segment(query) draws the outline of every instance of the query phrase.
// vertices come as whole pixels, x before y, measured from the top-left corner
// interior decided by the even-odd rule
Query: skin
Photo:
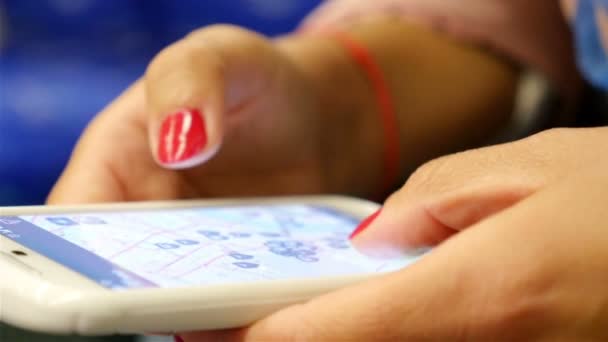
[[[362,251],[382,258],[425,246],[438,246],[412,267],[284,309],[243,329],[180,334],[186,341],[383,340],[506,340],[607,340],[608,319],[608,235],[602,227],[608,218],[604,203],[608,202],[607,128],[548,131],[514,143],[474,150],[436,159],[418,168],[401,189],[387,199],[381,214],[352,241]],[[204,29],[166,49],[153,62],[143,78],[99,115],[83,135],[66,170],[50,196],[49,203],[63,203],[296,193],[339,192],[363,196],[373,193],[381,182],[381,131],[373,99],[362,74],[338,45],[324,37],[286,37],[272,42],[234,27],[221,26]],[[508,117],[517,69],[496,57],[402,22],[378,19],[352,28],[350,34],[368,46],[383,70],[397,104],[404,156],[400,165],[403,175],[433,157],[480,143],[485,137],[474,132],[492,133]],[[206,163],[178,170],[156,163],[154,154],[160,120],[174,110],[186,107],[201,108],[209,125],[210,147],[218,150]]]
[[[412,266],[377,279],[346,288],[280,311],[243,329],[181,334],[185,341],[449,341],[603,341],[608,339],[608,248],[608,235],[605,222],[608,218],[608,163],[604,157],[608,140],[608,128],[551,130],[514,143],[470,151],[438,159],[421,167],[405,185],[388,199],[381,213],[370,226],[354,238],[353,244],[370,254],[403,251],[436,244],[436,248]]]
[[[378,192],[382,182],[382,131],[376,104],[362,71],[333,39],[321,36],[288,36],[272,41],[251,32],[231,26],[213,26],[196,31],[162,51],[150,64],[145,76],[100,113],[83,134],[66,169],[48,198],[49,204],[143,200],[302,193],[342,193],[366,197]],[[387,76],[391,92],[404,96],[395,96],[401,130],[403,158],[400,167],[403,174],[435,156],[477,144],[500,127],[508,117],[515,86],[515,67],[469,46],[461,46],[441,36],[409,24],[384,20],[371,22],[352,28],[351,35],[368,46]],[[178,169],[170,165],[158,165],[156,158],[160,122],[168,115],[182,108],[198,108],[205,118],[209,143],[201,153],[217,150],[212,158],[204,163]],[[469,65],[475,65],[476,73],[469,72]],[[434,100],[441,93],[442,101]]]

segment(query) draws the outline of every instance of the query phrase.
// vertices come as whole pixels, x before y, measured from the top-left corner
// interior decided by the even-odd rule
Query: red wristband
[[[375,97],[376,102],[379,109],[384,136],[384,151],[383,162],[384,172],[382,184],[382,188],[376,198],[381,199],[394,190],[393,188],[398,180],[399,176],[400,145],[399,142],[399,129],[396,110],[390,90],[381,69],[367,48],[348,35],[342,32],[331,32],[329,35],[342,45],[364,73],[369,82]]]

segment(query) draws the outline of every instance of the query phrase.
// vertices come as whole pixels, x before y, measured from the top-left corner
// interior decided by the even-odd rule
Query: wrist
[[[320,154],[323,159],[323,171],[327,185],[326,191],[332,193],[341,193],[364,197],[368,197],[378,192],[382,185],[381,181],[383,148],[383,131],[377,115],[377,104],[365,75],[339,43],[329,37],[319,36],[290,36],[277,40],[277,48],[286,55],[303,74],[309,83],[316,99],[315,112],[322,141]]]
[[[377,18],[348,28],[347,32],[365,51],[375,63],[386,82],[387,92],[392,93],[397,120],[392,121],[398,128],[401,157],[397,174],[405,176],[423,163],[438,156],[477,146],[495,134],[505,124],[511,113],[518,68],[513,64],[477,47],[456,42],[442,35],[417,25],[385,18]],[[278,46],[309,79],[318,99],[317,110],[323,133],[323,154],[326,159],[329,191],[369,197],[384,189],[386,174],[387,125],[378,98],[378,82],[374,83],[369,72],[343,43],[328,35],[290,36],[279,41]]]

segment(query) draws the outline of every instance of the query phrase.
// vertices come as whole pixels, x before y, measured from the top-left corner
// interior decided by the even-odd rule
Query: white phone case
[[[0,321],[26,329],[50,333],[76,333],[86,335],[121,333],[166,332],[229,328],[244,326],[288,305],[304,301],[327,292],[365,279],[376,275],[341,276],[312,279],[264,281],[240,284],[220,285],[185,288],[165,288],[131,289],[116,291],[105,288],[85,277],[0,235]],[[363,219],[378,208],[377,204],[363,200],[336,196],[316,197],[300,197],[195,201],[150,202],[58,207],[53,206],[0,208],[0,216],[101,211],[120,211],[137,209],[174,208],[244,204],[292,203],[328,205]],[[29,266],[9,254],[14,249],[27,250]]]

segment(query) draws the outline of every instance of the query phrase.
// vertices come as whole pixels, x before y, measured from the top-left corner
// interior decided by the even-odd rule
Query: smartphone
[[[387,261],[368,258],[356,251],[349,243],[348,236],[362,219],[378,209],[378,204],[354,198],[330,196],[192,201],[152,202],[61,207],[51,206],[0,208],[0,320],[21,328],[48,333],[94,335],[122,333],[167,332],[233,328],[247,325],[281,308],[378,275],[398,270],[415,261],[415,257]]]

